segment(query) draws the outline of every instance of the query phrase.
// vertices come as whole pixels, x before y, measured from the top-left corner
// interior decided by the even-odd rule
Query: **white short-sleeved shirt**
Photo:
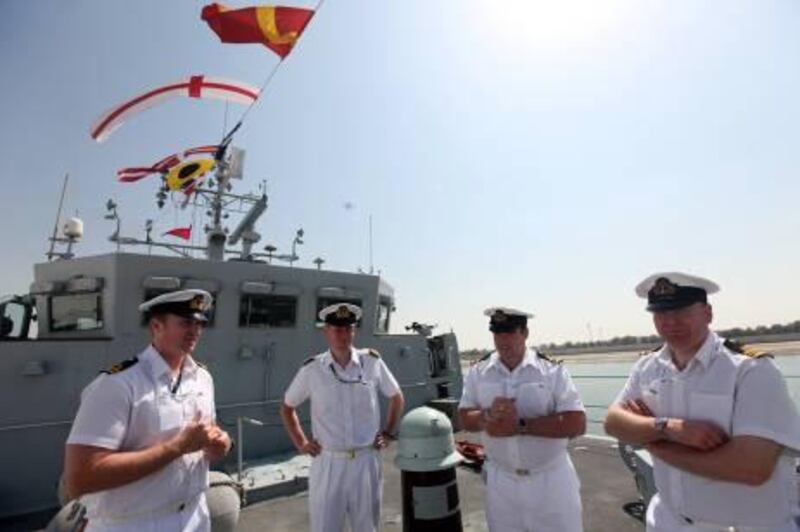
[[[655,416],[714,422],[732,437],[747,435],[769,439],[795,451],[800,450],[800,418],[779,370],[770,358],[754,359],[732,351],[724,346],[724,340],[712,332],[686,367],[681,371],[673,364],[669,348],[665,346],[641,358],[635,365],[625,386],[616,399],[617,403],[632,399],[643,399]],[[797,498],[794,476],[793,459],[784,452],[771,478],[765,484],[755,487],[704,478],[674,467],[654,457],[654,473],[661,500],[675,513],[699,521],[746,526],[769,526],[783,523],[795,512]]]
[[[350,361],[344,369],[336,363],[329,350],[308,360],[300,369],[285,393],[285,404],[294,408],[311,398],[311,424],[313,436],[325,450],[342,450],[370,446],[380,429],[380,407],[377,395],[378,390],[388,398],[400,393],[400,387],[383,360],[370,354],[367,350],[352,348]]]
[[[137,356],[138,362],[125,370],[112,374],[101,374],[82,391],[80,406],[66,444],[88,445],[118,451],[131,451],[143,449],[171,438],[198,415],[203,418],[215,418],[214,390],[212,376],[190,357],[186,358],[178,388],[173,395],[170,388],[174,385],[169,367],[154,347],[150,346]],[[180,504],[202,493],[208,487],[208,463],[201,450],[178,458],[160,470],[134,482],[115,488],[84,495],[81,500],[87,505],[87,517],[94,522],[119,521],[150,515],[171,506]]]
[[[577,411],[581,412],[585,410],[576,388],[567,370],[564,366],[539,357],[534,351],[528,349],[519,365],[512,372],[502,363],[496,351],[487,358],[473,365],[466,377],[459,408],[464,409],[476,408],[489,409],[496,397],[515,398],[518,415],[526,419],[540,417],[562,412]],[[487,457],[502,468],[511,470],[526,469],[533,471],[542,469],[553,463],[566,452],[568,438],[548,438],[525,435],[499,438],[492,437],[483,432],[483,440]]]

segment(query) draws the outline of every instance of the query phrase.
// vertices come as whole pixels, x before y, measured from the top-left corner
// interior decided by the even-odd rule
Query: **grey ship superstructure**
[[[144,240],[119,236],[119,223],[111,240],[118,244],[117,252],[85,257],[74,257],[74,245],[81,235],[83,224],[74,219],[67,223],[63,237],[53,237],[54,243],[68,243],[67,252],[48,254],[58,260],[36,264],[30,291],[0,300],[0,466],[0,518],[58,507],[57,486],[62,469],[64,444],[83,389],[101,370],[139,353],[148,341],[148,331],[136,306],[157,293],[182,288],[204,288],[215,296],[214,314],[195,355],[208,366],[215,380],[218,421],[234,436],[238,420],[251,419],[263,424],[248,424],[243,457],[246,462],[293,449],[277,416],[284,391],[304,359],[325,349],[316,312],[332,302],[347,301],[363,306],[364,314],[357,333],[357,345],[377,348],[402,386],[409,410],[435,399],[459,398],[462,382],[456,338],[452,333],[433,336],[417,323],[410,334],[389,333],[395,307],[394,289],[378,275],[324,270],[319,260],[316,269],[292,267],[297,255],[276,256],[274,248],[255,254],[252,246],[260,239],[253,226],[267,207],[266,194],[237,196],[230,193],[230,158],[224,159],[223,151],[211,188],[198,190],[211,216],[204,258],[189,257],[192,248],[152,241],[149,229]],[[245,216],[230,235],[222,228],[225,210],[237,202]],[[154,249],[171,248],[182,257],[120,251],[118,247],[138,244]],[[108,219],[118,221],[114,204],[110,201]],[[235,455],[225,464],[229,470],[234,467]],[[271,263],[283,258],[289,265]],[[307,411],[300,410],[307,424]],[[241,241],[239,250],[231,246]]]

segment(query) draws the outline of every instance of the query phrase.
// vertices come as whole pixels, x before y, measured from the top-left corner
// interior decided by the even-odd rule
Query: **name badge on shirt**
[[[656,415],[664,415],[660,408],[662,405],[663,400],[662,398],[665,386],[672,380],[668,378],[658,378],[647,384],[642,391],[642,399],[649,409]]]

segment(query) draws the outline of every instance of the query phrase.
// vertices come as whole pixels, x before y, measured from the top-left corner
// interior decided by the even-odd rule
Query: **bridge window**
[[[294,327],[296,323],[297,307],[297,297],[288,295],[244,294],[241,299],[239,325],[243,327],[268,327],[283,328]]]
[[[26,338],[28,334],[28,329],[30,324],[32,311],[30,307],[11,298],[6,300],[0,301],[0,339],[19,339]]]
[[[84,293],[77,294],[54,295],[49,298],[49,318],[50,328],[52,332],[96,330],[103,328],[103,320],[102,297],[100,293]]]
[[[379,303],[378,308],[378,313],[376,327],[376,332],[389,333],[390,317],[392,309],[392,305],[391,301],[382,299]]]

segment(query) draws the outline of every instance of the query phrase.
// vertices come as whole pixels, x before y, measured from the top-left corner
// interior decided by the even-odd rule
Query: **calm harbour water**
[[[602,423],[607,407],[616,396],[624,384],[628,374],[635,361],[636,355],[609,355],[605,361],[601,355],[583,355],[568,357],[562,357],[580,392],[583,401],[586,406],[589,420],[588,432],[595,435],[604,435]],[[775,361],[783,373],[796,404],[800,407],[800,342],[781,344],[768,344],[758,345],[762,349],[776,353]],[[589,357],[592,361],[584,360]]]

